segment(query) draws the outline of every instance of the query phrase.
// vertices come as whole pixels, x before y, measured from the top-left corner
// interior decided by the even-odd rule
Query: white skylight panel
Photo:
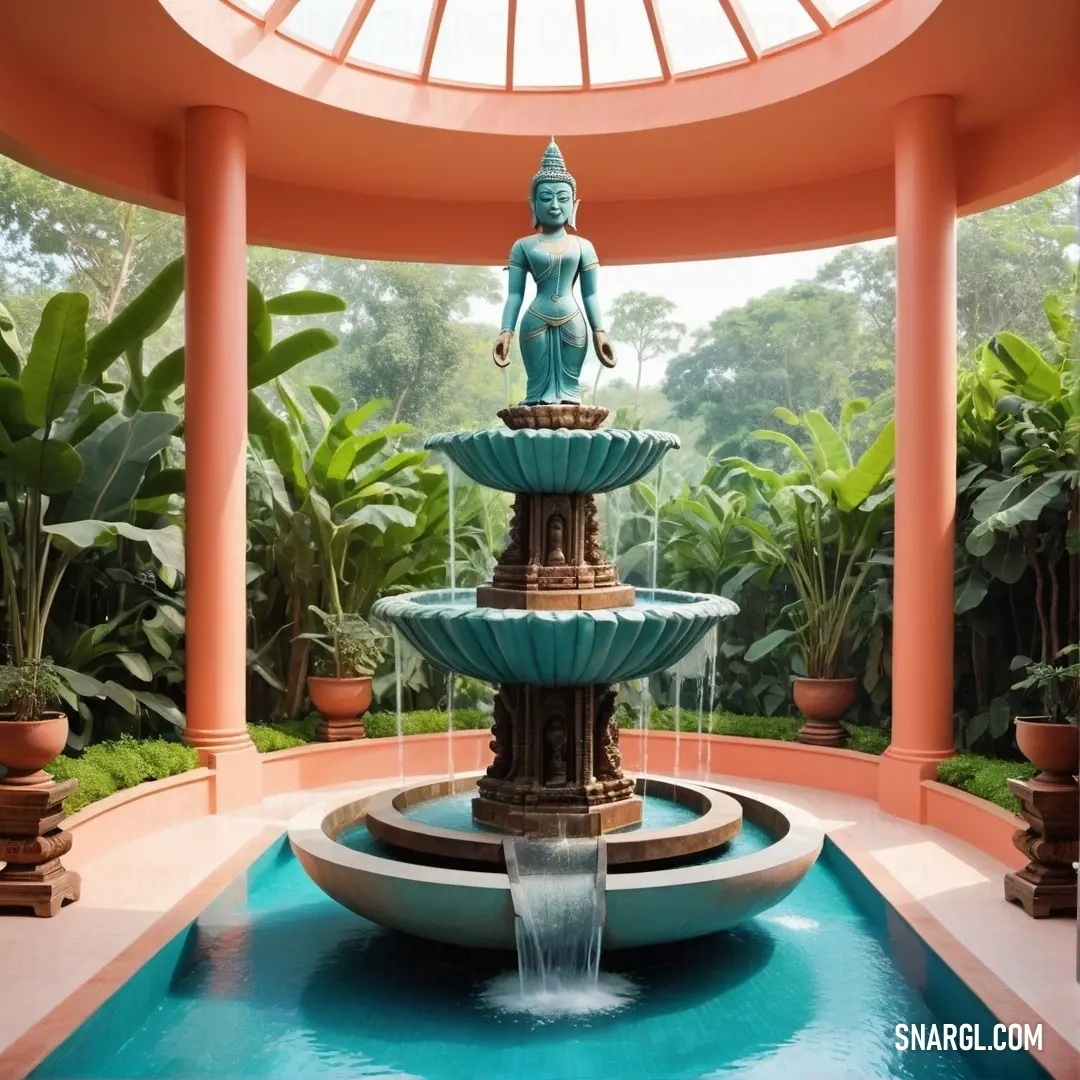
[[[676,74],[716,67],[746,59],[746,52],[718,0],[655,0],[658,18],[661,25],[671,70]]]
[[[282,22],[280,29],[283,33],[299,38],[327,51],[331,51],[356,0],[300,0]]]
[[[505,86],[509,0],[447,0],[432,62],[430,76],[434,80],[493,86]]]
[[[268,12],[274,1],[275,0],[241,0],[241,3],[244,8],[260,16],[265,16]]]
[[[873,5],[878,0],[816,0],[817,6],[829,21],[835,25],[838,22],[858,11]]]
[[[585,11],[590,78],[593,85],[609,84],[660,78],[662,72],[643,0],[586,0]]]
[[[733,0],[733,6],[759,51],[765,51],[817,32],[816,24],[798,0]]]
[[[433,0],[375,0],[348,55],[351,60],[414,75],[419,74],[423,61],[423,54],[432,12]]]
[[[582,76],[575,0],[518,0],[514,50],[514,87],[573,87],[582,85]]]

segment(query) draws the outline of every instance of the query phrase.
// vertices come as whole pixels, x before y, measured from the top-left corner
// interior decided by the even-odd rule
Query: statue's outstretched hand
[[[493,348],[492,358],[496,365],[502,368],[508,367],[510,359],[511,342],[513,335],[511,331],[502,331],[499,335]]]
[[[616,362],[613,349],[607,338],[606,333],[602,330],[596,330],[593,335],[593,339],[595,352],[598,359],[603,365],[609,368],[614,368]]]

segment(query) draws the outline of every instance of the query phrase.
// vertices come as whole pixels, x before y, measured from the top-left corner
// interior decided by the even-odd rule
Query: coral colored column
[[[185,129],[185,305],[186,576],[187,742],[199,748],[201,761],[225,772],[217,777],[218,809],[252,802],[252,792],[225,791],[239,777],[241,787],[250,787],[258,761],[246,729],[246,446],[247,430],[246,302],[246,117],[232,110],[198,106],[187,111]]]
[[[917,821],[922,817],[921,781],[934,775],[938,762],[953,752],[954,525],[956,492],[956,204],[953,100],[946,97],[926,97],[901,104],[895,118],[895,187],[897,247],[895,556],[892,676],[892,741],[879,770],[879,804],[885,811]]]

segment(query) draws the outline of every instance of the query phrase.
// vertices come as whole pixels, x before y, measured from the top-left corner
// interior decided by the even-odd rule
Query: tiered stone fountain
[[[637,596],[603,554],[594,496],[633,483],[652,471],[679,440],[664,432],[603,428],[608,410],[579,404],[578,381],[588,336],[572,290],[579,283],[597,354],[605,365],[615,362],[595,305],[596,256],[588,242],[564,231],[573,222],[576,188],[552,141],[532,188],[534,218],[544,231],[514,244],[504,328],[518,323],[526,272],[535,278],[539,290],[521,323],[522,353],[530,379],[525,403],[501,411],[502,429],[435,435],[427,441],[476,482],[516,495],[509,541],[488,584],[476,590],[452,589],[383,598],[373,610],[438,670],[480,678],[496,685],[491,763],[485,774],[414,787],[303,814],[290,826],[291,845],[310,876],[340,903],[377,922],[439,941],[512,948],[522,911],[520,840],[553,844],[591,842],[603,942],[610,946],[634,946],[697,936],[735,925],[781,900],[801,879],[821,851],[822,831],[792,808],[751,793],[649,778],[649,796],[680,804],[691,820],[665,828],[642,827],[643,784],[622,769],[614,687],[678,665],[736,606],[722,597],[650,589]],[[471,819],[446,828],[415,813],[419,804],[473,792]],[[776,837],[770,847],[736,859],[721,857],[747,817]],[[338,839],[361,824],[377,844],[358,851]],[[509,362],[510,328],[495,345],[496,363]]]

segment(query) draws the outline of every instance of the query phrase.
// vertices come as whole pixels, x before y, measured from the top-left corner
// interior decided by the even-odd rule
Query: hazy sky
[[[840,249],[833,248],[783,254],[712,261],[605,267],[601,251],[600,285],[602,306],[606,312],[614,298],[624,291],[637,290],[665,296],[678,306],[674,320],[685,323],[690,331],[707,325],[721,311],[745,304],[749,299],[811,277]],[[476,304],[473,313],[475,319],[496,324],[500,321],[502,304]],[[651,362],[645,368],[643,384],[656,385],[662,382],[666,363],[664,359]],[[637,377],[633,354],[624,352],[615,373],[631,380]],[[525,295],[528,300],[535,288],[530,284]],[[499,276],[505,281],[505,274],[499,269]]]

